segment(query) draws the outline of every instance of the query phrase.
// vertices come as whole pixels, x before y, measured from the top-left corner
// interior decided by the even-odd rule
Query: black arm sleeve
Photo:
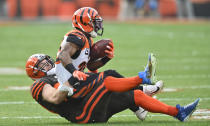
[[[70,42],[76,44],[81,50],[83,48],[85,43],[82,38],[79,37],[75,35],[71,34],[69,36],[68,34],[67,42]]]

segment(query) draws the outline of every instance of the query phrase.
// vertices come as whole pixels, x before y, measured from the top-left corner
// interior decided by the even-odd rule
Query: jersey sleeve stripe
[[[104,73],[105,72],[101,72],[99,75],[98,80],[98,82],[103,79]]]
[[[38,83],[40,85],[36,86],[36,87],[33,92],[33,98],[35,98],[37,91],[42,85],[44,82]]]
[[[58,89],[58,88],[60,84],[58,83],[57,82],[54,86],[54,88]]]
[[[38,90],[36,94],[36,100],[38,100],[38,96],[39,96],[41,90],[43,89],[44,85],[42,85]]]
[[[33,84],[31,88],[31,93],[33,97],[33,94],[36,88],[39,84],[39,80],[38,82],[36,82]]]

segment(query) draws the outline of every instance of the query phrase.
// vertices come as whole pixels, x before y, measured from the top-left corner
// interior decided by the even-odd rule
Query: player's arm
[[[96,60],[91,60],[91,57],[87,65],[87,68],[92,71],[94,71],[105,65],[105,64],[113,58],[114,58],[114,47],[112,42],[110,42],[109,45],[108,44],[106,51],[105,49],[106,56],[100,59]]]
[[[86,77],[88,77],[88,75],[80,71],[76,70],[76,69],[72,63],[72,58],[71,58],[76,52],[76,51],[80,49],[79,46],[78,47],[75,43],[71,42],[68,42],[62,47],[61,51],[58,55],[58,59],[61,60],[61,61],[63,65],[73,76],[79,80],[86,80]]]
[[[78,49],[79,51],[79,47],[75,44],[70,42],[69,42],[65,43],[65,44],[61,50],[61,51],[58,55],[58,57],[61,61],[64,67],[67,67],[65,66],[69,64],[72,63],[72,58],[71,58],[75,53]]]
[[[45,100],[51,103],[58,104],[62,102],[67,96],[71,96],[73,93],[73,87],[72,87],[68,84],[69,85],[65,84],[61,85],[57,89],[53,87],[45,80],[41,79],[42,80],[38,80],[34,82],[34,83],[31,87],[31,94],[32,96],[36,101]]]
[[[58,104],[62,102],[67,97],[68,93],[68,91],[61,91],[53,87],[49,84],[45,84],[43,88],[42,93],[43,100],[45,100],[49,102],[54,104]]]

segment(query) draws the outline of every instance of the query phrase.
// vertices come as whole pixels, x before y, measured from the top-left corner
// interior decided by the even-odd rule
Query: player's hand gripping
[[[83,72],[76,70],[75,70],[72,75],[74,76],[72,77],[78,78],[76,79],[85,81],[87,78],[88,76],[89,78],[89,75],[84,73],[85,72]]]
[[[114,57],[114,46],[112,42],[109,42],[108,46],[107,44],[107,49],[105,51],[107,57],[111,59]]]

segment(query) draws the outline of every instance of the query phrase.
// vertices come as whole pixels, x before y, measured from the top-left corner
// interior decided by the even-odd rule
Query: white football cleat
[[[154,84],[156,85],[144,85],[143,88],[143,92],[148,95],[151,96],[152,96],[160,92],[163,88],[164,84],[162,80],[159,81]]]
[[[139,108],[135,113],[139,120],[140,118],[141,121],[145,120],[145,119],[147,115],[148,111],[147,111],[144,109],[140,107]]]

